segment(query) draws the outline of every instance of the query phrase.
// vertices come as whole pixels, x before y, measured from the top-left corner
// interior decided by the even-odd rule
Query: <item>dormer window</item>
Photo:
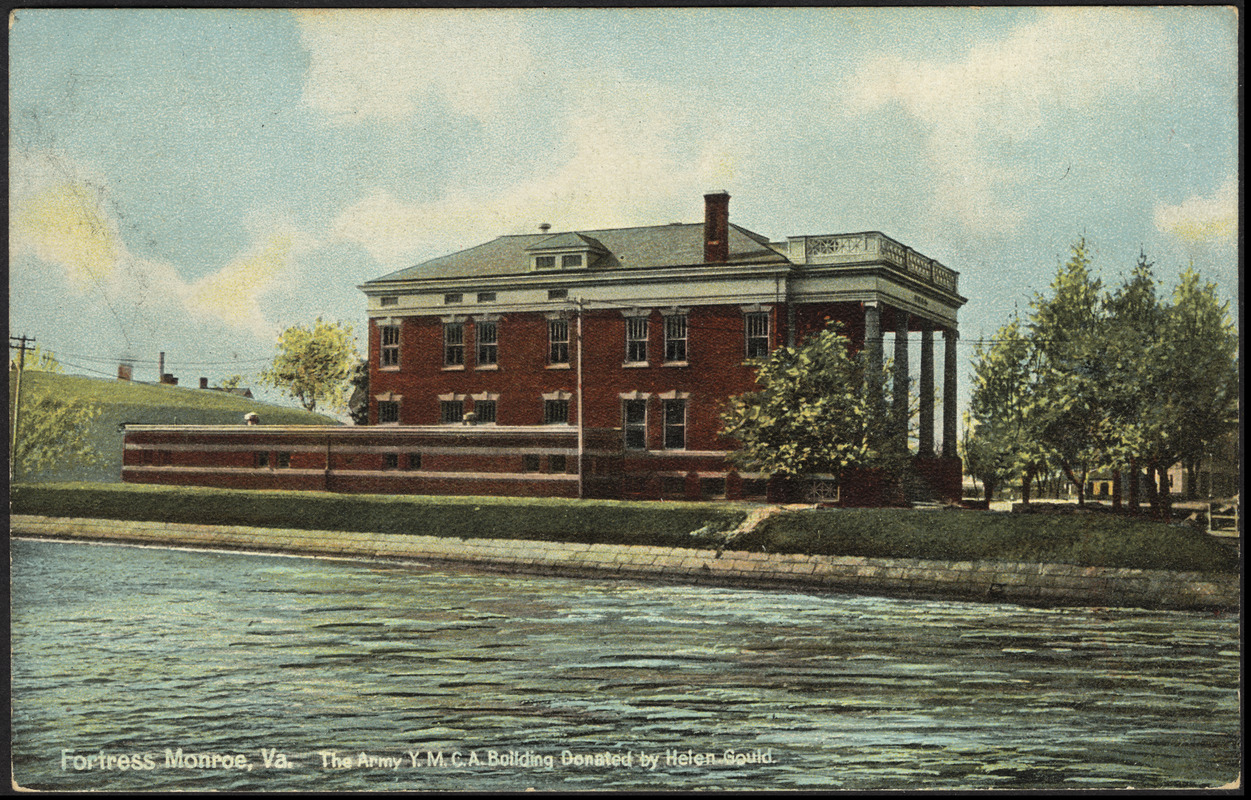
[[[585,269],[594,265],[609,253],[602,243],[592,237],[582,234],[570,232],[548,236],[526,249],[531,258],[531,268],[536,271]]]

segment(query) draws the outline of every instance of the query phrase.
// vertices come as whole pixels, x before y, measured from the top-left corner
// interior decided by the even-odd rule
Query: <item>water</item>
[[[13,775],[20,786],[54,790],[212,790],[829,789],[1208,787],[1235,780],[1240,764],[1239,620],[1211,615],[1112,609],[1059,610],[456,572],[393,564],[19,540],[11,543]],[[208,767],[166,766],[180,747],[184,754],[219,754]],[[714,755],[713,763],[680,762],[687,753]],[[237,768],[222,765],[237,754],[247,761]]]

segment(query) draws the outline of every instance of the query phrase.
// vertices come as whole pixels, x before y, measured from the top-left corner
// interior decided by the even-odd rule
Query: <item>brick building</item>
[[[724,399],[754,389],[755,361],[777,346],[793,343],[839,319],[858,350],[868,344],[870,358],[882,363],[883,332],[894,331],[895,383],[908,386],[909,333],[919,333],[920,352],[918,472],[943,496],[959,497],[955,402],[957,311],[966,300],[957,293],[957,273],[878,232],[794,237],[777,242],[729,222],[729,194],[705,195],[705,222],[628,228],[509,235],[366,282],[360,288],[368,297],[371,426],[563,426],[618,430],[627,483],[658,479],[674,488],[695,472],[715,495],[728,470],[724,455],[733,444],[718,435]],[[942,453],[935,453],[935,331],[943,336]]]
[[[959,499],[962,470],[956,452],[956,314],[962,304],[955,272],[878,232],[792,237],[778,243],[729,222],[728,193],[706,195],[704,223],[614,229],[509,235],[369,281],[360,287],[368,299],[369,425],[363,427],[247,426],[130,426],[125,433],[124,481],[260,488],[427,494],[494,494],[581,497],[703,498],[764,495],[763,476],[733,473],[725,458],[734,443],[718,435],[725,399],[754,389],[756,365],[774,348],[797,343],[832,320],[841,321],[855,348],[882,365],[884,333],[893,331],[895,401],[908,402],[910,333],[920,340],[919,441],[911,483],[938,497]],[[862,474],[844,482],[841,502],[852,506],[880,503],[872,478]],[[941,452],[935,452],[935,332],[944,338]]]

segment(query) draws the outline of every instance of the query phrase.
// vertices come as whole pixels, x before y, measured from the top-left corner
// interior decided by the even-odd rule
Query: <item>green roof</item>
[[[536,250],[599,245],[605,253],[592,271],[607,269],[641,269],[704,264],[704,227],[702,223],[675,223],[670,225],[555,233],[543,233],[502,236],[480,245],[418,264],[368,281],[365,285],[392,281],[505,276],[530,273],[531,254]],[[729,228],[729,263],[786,264],[788,260],[769,247],[767,238],[732,224]]]

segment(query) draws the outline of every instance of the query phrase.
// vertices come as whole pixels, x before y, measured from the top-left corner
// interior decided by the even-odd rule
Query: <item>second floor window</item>
[[[647,361],[647,352],[649,321],[647,317],[627,317],[626,322],[626,355],[625,359],[627,363],[639,363]]]
[[[769,316],[768,312],[752,312],[744,315],[745,325],[745,354],[747,359],[760,358],[767,358],[770,351]]]
[[[551,319],[549,323],[549,364],[569,364],[569,321],[565,319]]]
[[[498,353],[498,322],[478,321],[475,326],[475,331],[477,342],[477,365],[497,365]]]
[[[687,362],[687,318],[685,314],[676,314],[664,317],[665,347],[665,362]]]
[[[464,324],[460,322],[444,323],[444,366],[459,366],[464,364]]]
[[[569,400],[544,400],[544,424],[567,424],[569,421]]]
[[[394,367],[399,366],[400,344],[400,327],[396,325],[385,325],[380,328],[381,347],[380,352],[380,367]]]
[[[440,401],[440,422],[443,424],[457,424],[462,422],[464,417],[464,402],[460,400]]]

